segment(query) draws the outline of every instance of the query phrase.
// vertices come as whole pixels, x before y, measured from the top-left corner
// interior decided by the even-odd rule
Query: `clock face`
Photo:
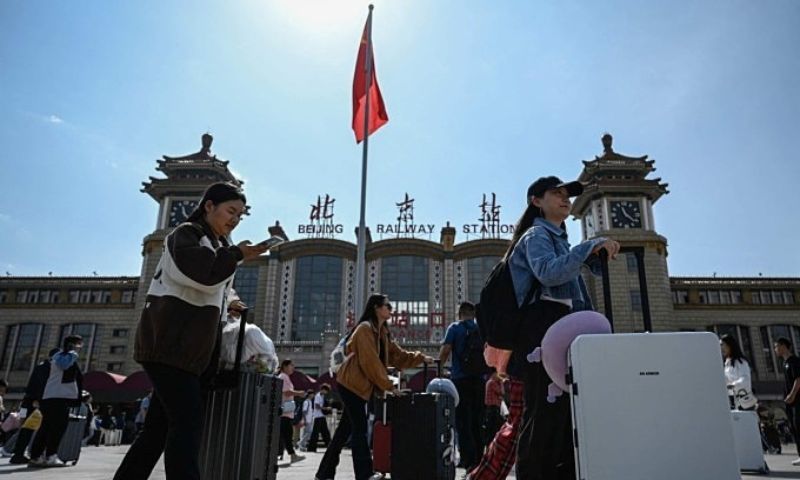
[[[610,204],[610,213],[612,228],[641,228],[642,226],[640,202],[636,201],[612,201]]]
[[[176,226],[186,221],[194,209],[198,202],[194,200],[175,200],[171,202],[169,212],[169,226],[172,227]]]

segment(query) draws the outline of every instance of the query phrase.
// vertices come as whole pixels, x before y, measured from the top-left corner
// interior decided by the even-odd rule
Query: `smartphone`
[[[285,241],[284,239],[278,236],[274,236],[257,244],[259,246],[266,246],[270,248],[275,246]]]

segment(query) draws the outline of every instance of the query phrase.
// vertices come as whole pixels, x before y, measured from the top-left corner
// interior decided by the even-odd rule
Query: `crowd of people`
[[[345,334],[343,362],[336,373],[336,393],[325,383],[316,390],[297,390],[291,380],[295,367],[291,359],[278,360],[272,341],[255,325],[241,321],[248,308],[231,290],[237,264],[265,253],[268,246],[245,241],[233,246],[229,239],[246,208],[246,197],[239,187],[224,182],[209,186],[192,215],[164,239],[164,251],[149,289],[136,335],[135,356],[154,386],[130,420],[137,435],[114,475],[115,480],[147,479],[163,453],[167,479],[201,479],[198,459],[202,429],[203,390],[214,378],[220,363],[248,362],[256,371],[276,374],[282,381],[279,455],[288,454],[288,464],[304,460],[303,452],[316,452],[321,439],[325,450],[316,472],[316,480],[334,479],[342,449],[349,444],[356,480],[378,480],[384,476],[374,469],[369,433],[374,419],[372,401],[378,395],[402,393],[389,374],[389,368],[404,370],[435,362],[433,358],[417,351],[405,350],[393,340],[388,322],[394,307],[386,294],[371,294],[356,325]],[[571,312],[593,308],[581,272],[584,267],[599,275],[601,250],[614,260],[620,244],[609,238],[594,238],[571,247],[564,223],[571,211],[571,198],[582,193],[582,184],[543,176],[528,187],[525,208],[504,258],[513,286],[513,298],[523,320],[508,350],[488,346],[476,322],[476,306],[466,301],[459,306],[458,319],[448,327],[438,356],[442,365],[449,361],[449,375],[459,398],[455,413],[456,440],[461,464],[470,480],[503,479],[515,464],[517,479],[575,479],[569,395],[544,401],[550,378],[540,362],[527,362],[526,355],[540,345],[547,328]],[[87,422],[86,442],[96,442],[108,430],[126,427],[109,411],[96,416],[82,387],[82,374],[77,362],[83,338],[71,334],[33,372],[17,417],[16,439],[10,462],[42,467],[64,465],[57,452],[72,408],[84,406],[83,415],[100,419]],[[751,386],[750,366],[735,338],[721,337],[725,377],[734,407],[750,411],[759,407]],[[800,362],[789,339],[779,338],[774,351],[784,361],[786,412],[800,450]],[[327,427],[334,395],[343,409],[332,436]],[[241,327],[245,329],[241,358],[234,357]],[[765,434],[765,449],[771,445]]]

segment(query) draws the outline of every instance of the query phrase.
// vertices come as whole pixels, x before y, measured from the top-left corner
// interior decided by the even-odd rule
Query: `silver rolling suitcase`
[[[638,334],[582,335],[573,342],[569,350],[572,413],[577,479],[588,480],[645,479],[649,480],[696,479],[732,480],[740,478],[718,340],[713,333],[646,333]]]
[[[765,474],[770,472],[765,460],[762,447],[761,436],[758,417],[755,411],[748,411],[732,410],[730,413],[732,423],[737,456],[740,470],[745,471],[756,472]]]
[[[86,416],[81,414],[79,409],[75,408],[70,410],[69,419],[66,429],[59,444],[57,452],[58,457],[65,463],[70,463],[75,466],[79,459],[81,451],[82,443],[86,430]]]
[[[234,370],[223,372],[217,387],[206,392],[204,400],[204,419],[199,460],[200,470],[204,480],[274,480],[277,475],[277,462],[280,426],[280,407],[283,381],[275,376],[241,370],[240,362],[245,330],[244,326],[246,315],[242,314]]]

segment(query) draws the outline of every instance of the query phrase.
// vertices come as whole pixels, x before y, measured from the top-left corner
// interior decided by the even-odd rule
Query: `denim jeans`
[[[333,479],[338,465],[341,451],[348,439],[352,434],[351,449],[356,480],[367,480],[374,473],[371,454],[367,440],[367,421],[366,406],[368,402],[339,384],[338,389],[344,405],[344,414],[334,434],[317,471],[316,477],[322,480]]]
[[[147,363],[142,365],[153,385],[153,394],[148,412],[142,430],[130,448],[114,476],[114,480],[143,480],[148,478],[163,452],[167,480],[200,480],[198,457],[202,432],[202,394],[198,376],[170,366],[154,363]]]

